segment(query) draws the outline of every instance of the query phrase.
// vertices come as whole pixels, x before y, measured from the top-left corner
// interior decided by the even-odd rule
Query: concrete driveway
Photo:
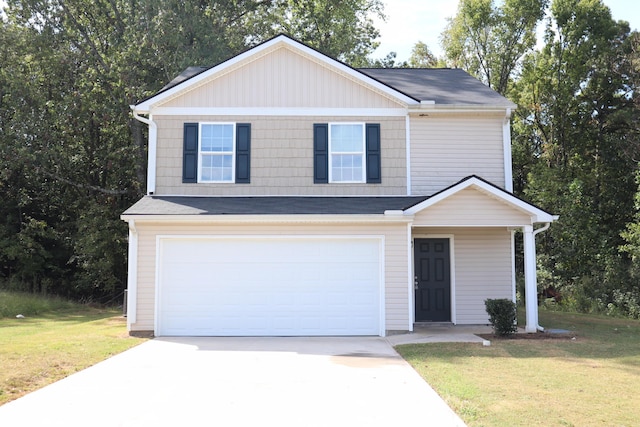
[[[384,338],[369,337],[271,338],[160,338],[152,340],[60,381],[0,407],[0,426],[163,426],[167,425],[214,426],[459,426],[464,425],[460,419],[397,353]]]

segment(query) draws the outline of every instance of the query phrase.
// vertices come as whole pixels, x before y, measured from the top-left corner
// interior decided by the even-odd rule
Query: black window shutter
[[[323,183],[328,183],[328,124],[314,124],[313,133],[314,131],[314,183],[320,184]]]
[[[381,183],[381,154],[380,131],[380,124],[366,124],[366,169],[367,167],[366,176],[366,183]]]
[[[197,183],[198,147],[198,123],[184,123],[183,144],[183,168],[182,183]]]
[[[236,126],[236,160],[235,183],[250,183],[250,151],[251,129],[251,125],[248,123],[238,123]]]

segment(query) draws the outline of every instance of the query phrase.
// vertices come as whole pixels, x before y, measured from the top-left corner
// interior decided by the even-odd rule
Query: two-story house
[[[523,231],[528,332],[538,328],[535,268],[535,234],[557,218],[511,194],[510,117],[514,104],[459,69],[354,69],[282,34],[211,68],[190,67],[158,93],[132,107],[134,116],[149,126],[147,195],[121,215],[129,225],[128,325],[131,334],[227,336],[290,335],[384,335],[393,331],[411,331],[418,322],[449,322],[455,324],[487,324],[484,302],[487,298],[515,298],[514,230]]]

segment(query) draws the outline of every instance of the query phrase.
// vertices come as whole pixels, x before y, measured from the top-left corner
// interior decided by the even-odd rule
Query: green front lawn
[[[58,380],[141,343],[142,339],[129,337],[126,328],[126,321],[119,310],[102,310],[81,306],[72,308],[18,319],[13,316],[0,319],[0,405]]]
[[[540,310],[540,324],[546,327],[567,329],[575,332],[576,339],[520,340],[492,340],[489,347],[473,344],[426,344],[397,346],[398,351],[470,426],[634,426],[640,419],[640,321]]]

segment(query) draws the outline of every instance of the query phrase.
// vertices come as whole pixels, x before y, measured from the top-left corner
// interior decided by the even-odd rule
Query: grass
[[[79,309],[83,308],[82,305],[57,297],[50,296],[46,297],[36,294],[13,292],[9,292],[0,290],[0,318],[7,317],[14,317],[20,314],[27,316],[31,316],[60,310]]]
[[[0,390],[0,405],[56,381],[134,346],[140,343],[142,339],[129,337],[126,328],[126,321],[119,310],[111,309],[97,309],[60,300],[0,292],[0,306],[8,307],[11,312],[10,317],[0,318]],[[35,308],[37,314],[33,315],[22,307]],[[22,319],[14,318],[16,313],[26,316]]]
[[[540,310],[540,323],[548,327],[567,329],[576,333],[576,339],[522,340],[492,340],[490,348],[476,344],[427,344],[398,346],[397,350],[470,426],[628,426],[637,425],[640,415],[640,321]]]

